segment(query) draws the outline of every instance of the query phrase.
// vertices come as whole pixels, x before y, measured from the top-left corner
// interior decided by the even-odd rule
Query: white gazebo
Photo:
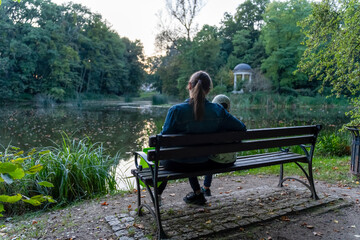
[[[252,70],[252,69],[249,65],[244,63],[239,63],[241,64],[236,65],[233,71],[234,75],[234,88],[233,93],[242,93],[244,92],[243,88],[239,89],[237,80],[238,81],[239,79],[237,78],[241,76],[241,80],[243,83],[246,79],[248,79],[249,83],[251,82]]]

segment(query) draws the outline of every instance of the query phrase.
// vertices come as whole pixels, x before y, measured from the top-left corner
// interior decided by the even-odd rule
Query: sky
[[[158,13],[162,10],[162,15],[166,16],[166,0],[72,0],[72,2],[79,3],[88,7],[93,12],[101,14],[118,34],[122,37],[126,37],[133,41],[137,39],[141,41],[144,47],[145,56],[151,56],[156,54],[154,45],[156,33],[158,32],[157,25],[159,21]],[[195,19],[195,23],[201,28],[202,25],[206,24],[219,26],[220,22],[223,18],[225,11],[234,14],[237,7],[245,0],[207,0],[206,5],[201,10],[199,14]],[[70,2],[69,0],[51,0],[58,4]]]

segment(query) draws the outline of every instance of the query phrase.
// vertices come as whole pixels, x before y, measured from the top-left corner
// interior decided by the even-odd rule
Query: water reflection
[[[77,139],[88,137],[94,142],[102,142],[111,155],[119,152],[122,160],[118,169],[128,174],[130,168],[122,164],[132,158],[130,152],[147,147],[148,136],[160,132],[168,109],[167,107],[151,106],[148,102],[128,103],[114,102],[93,102],[89,104],[83,103],[82,108],[78,108],[71,105],[58,106],[54,108],[41,108],[34,106],[9,105],[0,107],[0,145],[5,146],[10,144],[26,150],[36,147],[43,147],[60,143],[62,131]],[[346,108],[287,108],[279,109],[259,108],[257,109],[233,109],[232,114],[244,121],[248,128],[259,128],[289,126],[313,124],[322,124],[325,131],[334,131],[350,120],[345,116]]]

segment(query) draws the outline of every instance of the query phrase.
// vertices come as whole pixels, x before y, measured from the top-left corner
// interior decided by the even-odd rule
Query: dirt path
[[[324,197],[330,195],[337,196],[344,204],[314,208],[306,210],[254,224],[250,224],[243,228],[236,228],[231,230],[217,232],[201,239],[360,239],[360,206],[359,202],[360,190],[358,186],[351,188],[339,185],[332,185],[322,182],[317,182],[316,186],[319,194]],[[0,222],[4,227],[0,228],[0,239],[119,239],[105,217],[124,214],[133,215],[136,207],[136,194],[123,195],[107,196],[97,199],[80,203],[65,209],[42,213],[33,218],[25,217],[18,219],[9,219],[5,222]],[[278,181],[276,176],[249,176],[223,177],[214,178],[212,189],[213,198],[208,201],[214,203],[231,194],[237,194],[237,198],[241,198],[241,193],[245,194],[253,189],[259,188],[268,189],[274,188]],[[168,211],[172,209],[165,206],[185,206],[182,201],[182,197],[191,190],[187,182],[171,183],[164,193],[162,201],[164,205],[164,209]],[[151,228],[144,219],[135,219],[136,231],[144,231],[140,236],[129,230],[128,231],[127,239],[144,239],[151,238]],[[288,185],[297,185],[292,182]]]

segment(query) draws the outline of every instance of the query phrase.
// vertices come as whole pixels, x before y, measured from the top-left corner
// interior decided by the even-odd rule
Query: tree
[[[246,0],[245,2],[239,5],[236,12],[233,16],[226,12],[222,21],[222,26],[220,29],[220,34],[222,41],[222,54],[228,63],[229,68],[234,68],[238,63],[245,62],[255,68],[260,66],[261,61],[265,56],[265,52],[263,47],[259,40],[260,32],[264,22],[263,20],[263,16],[265,9],[269,2],[269,0]]]
[[[182,54],[178,56],[179,64],[180,74],[177,79],[179,94],[182,98],[188,97],[188,92],[186,89],[189,78],[193,72],[197,71],[200,69],[208,72],[211,76],[215,76],[219,68],[220,64],[219,60],[220,48],[221,41],[218,37],[218,31],[216,27],[207,25],[204,25],[202,29],[196,34],[192,42],[189,42],[185,40],[179,46],[179,50]]]
[[[313,11],[301,24],[303,31],[306,36],[305,44],[307,48],[305,51],[299,64],[299,70],[308,73],[312,79],[322,81],[323,87],[329,84],[332,88],[332,93],[338,96],[346,96],[350,98],[353,104],[354,108],[350,113],[353,119],[349,125],[360,125],[360,71],[359,73],[360,65],[360,4],[358,0],[323,0],[322,2],[313,4]]]
[[[202,0],[167,0],[166,5],[167,9],[172,17],[173,17],[185,28],[187,40],[191,40],[191,32],[195,17],[196,17],[203,6],[204,5]]]
[[[13,0],[15,3],[15,1],[20,2],[22,0]],[[0,0],[0,6],[2,3],[2,1]]]
[[[296,23],[307,17],[311,12],[311,4],[305,0],[298,1],[292,0],[284,2],[272,2],[266,10],[264,17],[265,24],[261,33],[261,38],[265,46],[266,53],[268,56],[262,63],[261,68],[272,81],[276,91],[280,93],[283,89],[290,88],[304,88],[308,86],[307,76],[302,73],[293,74],[302,55],[306,48],[300,44],[304,39],[304,34],[301,33],[300,28]]]
[[[168,13],[170,17],[170,22],[165,22],[162,18],[161,13],[159,16],[159,22],[158,27],[160,30],[156,36],[156,40],[155,44],[159,50],[164,50],[177,49],[178,41],[182,38],[186,38],[187,41],[191,41],[192,33],[195,32],[195,28],[193,26],[195,17],[197,16],[204,4],[202,0],[166,0],[166,8]],[[172,22],[173,18],[177,23]]]
[[[16,99],[25,96],[43,95],[59,101],[76,96],[80,93],[114,94],[135,93],[140,87],[144,75],[143,64],[143,45],[138,41],[133,42],[121,37],[109,27],[107,22],[103,20],[101,15],[92,13],[89,9],[79,4],[69,3],[61,6],[53,3],[49,0],[29,0],[18,3],[11,0],[4,0],[0,9],[0,83],[3,87],[0,91],[0,99]]]

